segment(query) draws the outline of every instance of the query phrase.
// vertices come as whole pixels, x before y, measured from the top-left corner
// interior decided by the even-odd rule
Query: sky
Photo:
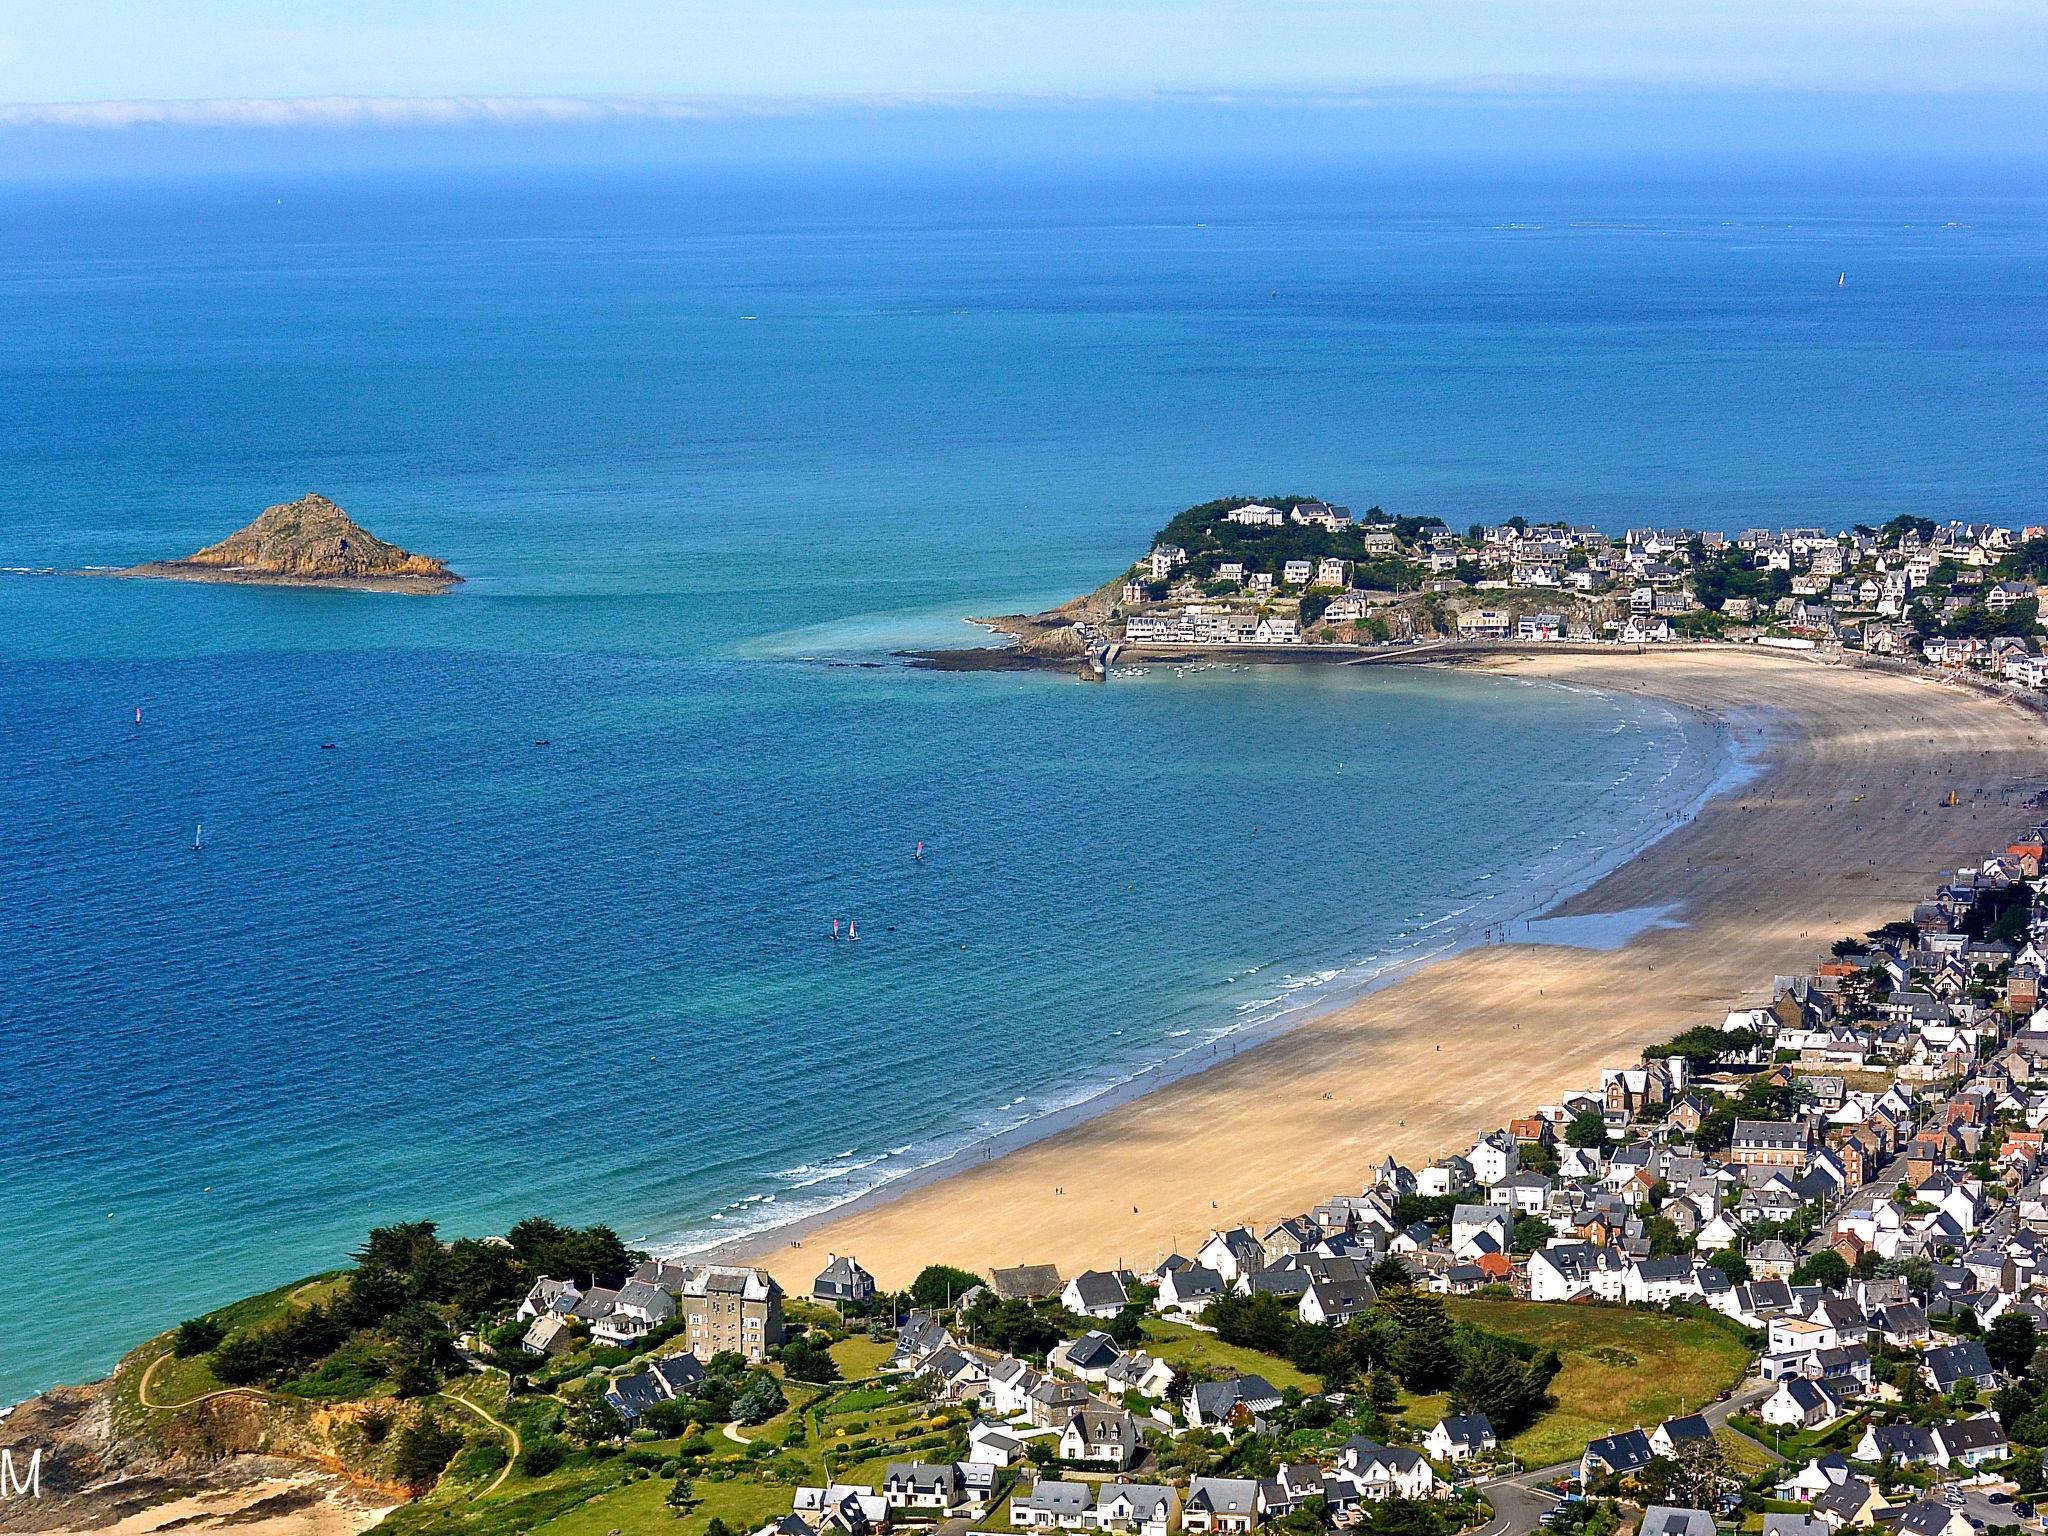
[[[93,160],[154,164],[303,133],[357,153],[378,138],[530,147],[545,139],[697,147],[745,142],[747,125],[782,124],[753,137],[802,142],[801,122],[818,145],[844,141],[844,124],[907,114],[924,132],[973,140],[991,120],[1024,138],[1076,136],[1078,122],[1149,122],[1182,113],[1212,142],[1218,115],[1242,114],[1254,141],[1286,139],[1274,116],[1317,112],[1369,146],[1389,124],[1398,143],[1449,126],[1451,136],[1563,131],[1579,117],[1624,140],[1631,109],[1659,136],[1710,141],[1717,112],[1736,139],[1876,136],[1884,145],[2035,150],[2045,143],[2039,107],[2048,100],[2048,0],[713,0],[72,0],[63,4],[0,3],[0,174]]]

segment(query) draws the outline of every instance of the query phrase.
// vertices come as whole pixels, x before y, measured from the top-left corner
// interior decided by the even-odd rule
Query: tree
[[[1802,1261],[1793,1271],[1790,1282],[1795,1285],[1816,1285],[1835,1290],[1846,1284],[1851,1277],[1851,1270],[1847,1261],[1831,1249],[1823,1249]]]
[[[1664,1477],[1663,1500],[1679,1507],[1708,1508],[1728,1480],[1726,1460],[1717,1442],[1710,1438],[1703,1440],[1684,1440],[1676,1446]]]
[[[1541,1217],[1525,1213],[1515,1219],[1511,1234],[1511,1248],[1514,1253],[1531,1253],[1542,1247],[1555,1233],[1555,1228]]]
[[[463,1443],[461,1433],[441,1423],[437,1416],[427,1413],[416,1417],[400,1431],[393,1449],[393,1468],[398,1480],[417,1495],[432,1488]]]
[[[1397,1496],[1365,1506],[1365,1511],[1351,1530],[1361,1536],[1443,1536],[1451,1524],[1429,1504]]]
[[[1327,1501],[1320,1496],[1310,1498],[1276,1521],[1268,1522],[1266,1529],[1287,1532],[1291,1536],[1318,1536],[1331,1528],[1332,1523]]]
[[[210,1364],[214,1375],[225,1384],[238,1386],[249,1385],[268,1379],[276,1371],[276,1357],[263,1336],[255,1332],[241,1331],[228,1335],[211,1353]]]
[[[733,1399],[732,1410],[734,1419],[741,1424],[750,1425],[760,1424],[780,1413],[786,1405],[786,1398],[775,1378],[765,1373],[757,1373],[749,1377],[746,1384]]]
[[[225,1329],[216,1319],[208,1317],[185,1320],[179,1325],[173,1341],[172,1352],[179,1359],[210,1353],[225,1337]]]
[[[593,1382],[567,1415],[566,1428],[575,1439],[585,1445],[605,1443],[623,1437],[628,1429],[622,1414],[604,1397],[602,1386]]]
[[[527,1443],[518,1458],[517,1469],[523,1476],[534,1479],[544,1478],[560,1467],[567,1454],[567,1447],[561,1440],[553,1437],[542,1437]]]
[[[1394,1292],[1380,1299],[1399,1331],[1391,1360],[1402,1385],[1418,1393],[1436,1392],[1450,1385],[1460,1366],[1452,1341],[1452,1326],[1439,1297],[1410,1290]]]
[[[1388,1254],[1373,1265],[1369,1272],[1369,1278],[1377,1294],[1399,1288],[1413,1288],[1414,1274],[1398,1255]]]
[[[981,1285],[981,1278],[974,1273],[946,1264],[931,1264],[922,1269],[913,1281],[908,1294],[913,1305],[926,1310],[937,1310],[950,1307],[969,1291]]]
[[[1599,1112],[1588,1109],[1576,1115],[1567,1126],[1565,1137],[1568,1146],[1581,1148],[1605,1147],[1609,1139],[1604,1118]]]
[[[781,1360],[786,1374],[790,1379],[815,1383],[828,1383],[840,1379],[839,1369],[828,1348],[822,1344],[814,1345],[804,1339],[798,1339],[785,1346],[781,1354]]]
[[[1731,1246],[1709,1256],[1704,1262],[1719,1270],[1732,1286],[1749,1282],[1752,1278],[1752,1272],[1747,1260],[1737,1248]]]
[[[2018,1310],[2011,1310],[2001,1314],[1992,1324],[1984,1338],[1984,1348],[1992,1364],[2010,1376],[2017,1377],[2026,1374],[2031,1368],[2038,1342],[2036,1325],[2030,1316]]]
[[[1543,1406],[1548,1379],[1501,1342],[1489,1338],[1468,1349],[1450,1396],[1453,1409],[1462,1414],[1485,1414],[1498,1434],[1505,1438],[1527,1427]]]

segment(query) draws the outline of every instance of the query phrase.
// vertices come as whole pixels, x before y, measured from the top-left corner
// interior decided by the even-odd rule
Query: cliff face
[[[411,553],[369,534],[330,499],[316,493],[266,509],[254,522],[223,540],[170,564],[197,574],[210,570],[250,577],[303,581],[398,581],[452,583],[461,580],[441,560]]]

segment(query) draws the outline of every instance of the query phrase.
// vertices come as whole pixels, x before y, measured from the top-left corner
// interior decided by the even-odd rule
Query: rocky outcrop
[[[336,586],[356,589],[441,592],[462,580],[442,560],[404,550],[369,533],[327,497],[315,493],[267,508],[251,525],[182,559],[140,565],[121,574],[134,576],[251,583]]]

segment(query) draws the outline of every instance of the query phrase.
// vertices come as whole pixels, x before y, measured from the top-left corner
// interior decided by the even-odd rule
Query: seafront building
[[[1178,516],[1118,586],[1118,600],[1077,622],[1084,641],[1099,653],[1113,646],[1139,649],[1322,647],[1352,650],[1458,641],[1467,643],[1660,645],[1680,641],[1731,640],[1791,651],[1904,658],[2020,689],[2048,689],[2048,657],[2042,654],[2041,583],[2048,580],[2048,530],[1898,518],[1875,531],[1717,531],[1639,528],[1617,538],[1590,527],[1514,522],[1455,533],[1438,518],[1393,518],[1375,508],[1359,517],[1320,501],[1219,502]]]

